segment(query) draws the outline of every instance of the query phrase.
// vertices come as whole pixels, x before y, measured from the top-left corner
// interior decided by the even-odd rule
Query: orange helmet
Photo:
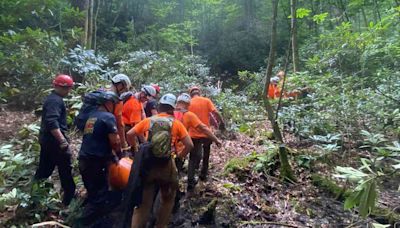
[[[191,94],[194,90],[198,90],[200,92],[201,91],[199,87],[198,86],[194,86],[190,88],[189,91],[190,96]]]
[[[57,75],[53,81],[53,85],[55,86],[68,87],[72,87],[74,84],[74,82],[71,76],[67,75],[59,74],[61,75]]]
[[[109,182],[110,184],[113,188],[122,190],[123,189],[127,186],[131,169],[131,168],[133,161],[132,159],[126,157],[119,160],[118,164],[116,164],[112,163],[109,167]]]

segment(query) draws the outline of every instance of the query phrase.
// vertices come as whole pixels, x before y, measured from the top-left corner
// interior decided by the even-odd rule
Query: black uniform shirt
[[[51,130],[57,129],[58,127],[65,136],[67,130],[66,111],[65,105],[62,97],[55,93],[55,91],[51,91],[53,92],[49,95],[48,95],[43,104],[42,117],[40,132],[41,139],[55,139],[53,135],[51,134]]]

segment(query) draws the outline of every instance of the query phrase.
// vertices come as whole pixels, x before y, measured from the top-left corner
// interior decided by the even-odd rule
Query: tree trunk
[[[88,41],[89,26],[89,16],[90,9],[89,11],[90,5],[90,1],[92,0],[83,0],[86,2],[84,3],[85,17],[84,31],[83,46],[86,47],[87,47]]]
[[[368,26],[368,22],[364,8],[365,7],[361,7],[361,10],[364,22],[365,27],[368,28],[369,24]]]
[[[381,22],[381,14],[380,14],[378,2],[375,0],[374,1],[375,8],[378,18],[379,22]]]
[[[254,0],[243,0],[244,6],[245,21],[246,27],[249,31],[252,28],[254,20],[255,13],[254,12]]]
[[[99,12],[100,7],[102,3],[102,1],[100,0],[98,0],[96,6],[96,11],[94,19],[94,34],[93,45],[93,49],[96,50],[97,46],[97,20]]]
[[[87,17],[88,16],[87,22],[88,20],[87,38],[86,47],[87,49],[91,49],[93,46],[92,47],[93,37],[93,31],[94,25],[93,27],[94,15],[93,17],[94,0],[89,0],[89,5]]]
[[[350,22],[350,20],[346,11],[346,7],[344,3],[343,4],[343,0],[339,0],[339,2],[342,13],[345,17],[347,22]]]
[[[275,61],[276,47],[277,25],[277,18],[278,4],[279,0],[272,0],[273,6],[273,15],[271,29],[271,37],[270,50],[268,60],[268,62],[265,79],[263,99],[265,108],[267,112],[268,118],[272,125],[275,138],[280,142],[283,149],[279,149],[279,153],[281,164],[281,178],[288,180],[294,180],[293,174],[291,175],[292,171],[287,157],[287,153],[284,144],[283,138],[278,124],[276,120],[274,115],[274,111],[270,102],[268,98],[268,93],[270,81],[272,74],[272,69]]]
[[[297,41],[297,17],[296,12],[297,6],[296,8],[297,0],[292,0],[290,1],[291,5],[291,24],[292,44],[292,50],[293,68],[293,72],[295,73],[299,71],[299,57]]]

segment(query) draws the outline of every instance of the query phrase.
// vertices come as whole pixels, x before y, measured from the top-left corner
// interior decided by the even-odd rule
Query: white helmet
[[[162,104],[166,104],[172,106],[174,109],[176,106],[176,96],[172,94],[168,93],[169,94],[166,94],[160,98],[159,103]]]
[[[128,76],[124,74],[118,74],[116,75],[111,79],[114,84],[118,83],[122,83],[121,82],[125,84],[129,90],[130,86],[131,88],[131,82]]]
[[[279,82],[280,78],[277,76],[275,76],[271,78],[270,81],[272,83],[277,84]]]
[[[185,93],[182,93],[179,97],[178,95],[177,102],[181,101],[189,104],[191,102],[191,98],[189,94]]]
[[[152,86],[145,85],[147,86],[143,86],[141,90],[143,92],[148,96],[154,97],[158,94],[157,93],[156,89]]]

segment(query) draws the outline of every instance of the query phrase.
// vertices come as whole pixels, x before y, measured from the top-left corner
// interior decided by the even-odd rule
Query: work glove
[[[59,144],[61,145],[59,145],[61,152],[62,152],[70,154],[69,145],[68,141],[65,139]]]

